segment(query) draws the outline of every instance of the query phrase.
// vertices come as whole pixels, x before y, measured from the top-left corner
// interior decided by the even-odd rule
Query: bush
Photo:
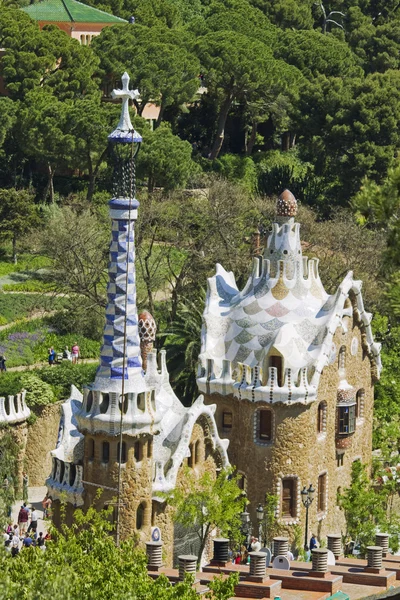
[[[232,182],[240,183],[248,193],[254,193],[257,188],[257,170],[252,158],[248,156],[243,156],[232,154],[225,154],[212,163],[213,170]]]
[[[48,348],[53,347],[56,352],[61,352],[67,345],[70,349],[76,342],[80,349],[80,358],[97,358],[100,353],[100,342],[86,338],[84,336],[75,334],[59,335],[54,332],[50,332],[45,335],[43,342],[35,346],[34,351],[34,362],[40,362],[48,360]]]
[[[56,398],[50,385],[42,380],[35,373],[24,373],[21,377],[20,381],[22,388],[26,390],[26,397],[25,397],[27,405],[31,407],[50,404],[56,401]]]
[[[22,318],[28,317],[33,313],[40,311],[44,312],[53,310],[64,306],[66,302],[66,299],[62,297],[53,296],[46,296],[39,294],[35,295],[15,294],[8,294],[0,293],[0,324],[9,323]]]

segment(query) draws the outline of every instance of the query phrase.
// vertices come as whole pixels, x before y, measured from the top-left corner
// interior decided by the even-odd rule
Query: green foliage
[[[21,377],[20,381],[22,388],[26,390],[26,395],[25,399],[29,407],[51,404],[56,400],[51,386],[32,373],[26,373]]]
[[[65,304],[65,299],[60,297],[45,296],[40,294],[27,295],[23,294],[10,294],[0,293],[0,317],[4,323],[8,323],[34,315],[42,311],[43,313],[54,310],[58,308],[62,308]]]
[[[211,591],[206,593],[205,597],[211,600],[228,600],[234,596],[234,591],[235,587],[239,582],[239,573],[231,573],[227,578],[222,576],[216,576],[213,580],[209,582],[208,586]]]
[[[253,159],[249,156],[244,157],[232,154],[224,154],[213,163],[213,170],[220,175],[230,181],[241,184],[248,193],[255,193],[257,186],[257,174],[255,165]]]
[[[200,546],[198,557],[199,562],[209,533],[213,528],[218,528],[222,536],[226,536],[233,540],[237,541],[241,539],[240,529],[241,525],[240,513],[245,509],[246,501],[238,485],[238,477],[233,476],[232,469],[224,469],[215,480],[208,471],[198,478],[188,467],[185,471],[185,488],[177,488],[166,497],[168,503],[175,508],[174,520],[185,527],[195,529],[200,540]]]
[[[17,241],[39,223],[37,211],[34,201],[34,197],[29,191],[12,189],[0,189],[0,232],[12,239],[13,245],[13,261],[17,263],[16,246]]]

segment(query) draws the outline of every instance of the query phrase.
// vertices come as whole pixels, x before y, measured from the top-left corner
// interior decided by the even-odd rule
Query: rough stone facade
[[[56,444],[59,427],[60,415],[60,402],[35,409],[35,413],[37,417],[36,421],[28,427],[28,436],[25,456],[24,461],[25,469],[29,477],[29,484],[32,486],[42,486],[44,485],[52,466],[51,451]]]

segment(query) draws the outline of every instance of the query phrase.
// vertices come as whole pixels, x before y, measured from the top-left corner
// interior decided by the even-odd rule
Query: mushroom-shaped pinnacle
[[[297,212],[297,202],[295,196],[286,188],[281,194],[278,199],[276,208],[277,216],[282,217],[292,217],[296,216]]]
[[[139,314],[138,319],[138,328],[142,361],[143,370],[146,371],[147,369],[147,358],[148,354],[152,351],[153,347],[153,343],[156,338],[156,331],[157,329],[155,321],[151,314],[147,311],[144,311]]]

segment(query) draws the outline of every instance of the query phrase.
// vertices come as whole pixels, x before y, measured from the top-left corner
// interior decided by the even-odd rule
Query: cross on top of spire
[[[129,90],[129,82],[130,78],[127,72],[124,72],[122,78],[122,89],[114,89],[111,94],[113,99],[122,99],[122,104],[120,120],[116,128],[108,138],[112,140],[117,141],[141,142],[142,140],[141,136],[135,131],[131,122],[129,111],[129,100],[133,100],[139,97],[139,90]]]

